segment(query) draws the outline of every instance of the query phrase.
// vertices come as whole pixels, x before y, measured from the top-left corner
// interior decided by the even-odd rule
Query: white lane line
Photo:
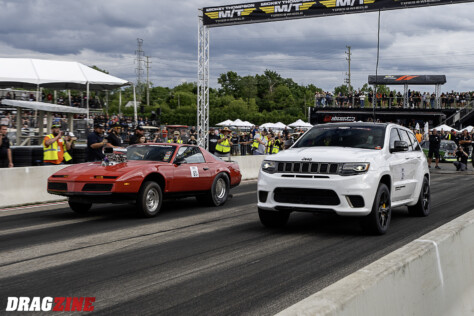
[[[37,204],[34,205],[26,206],[19,206],[17,207],[0,209],[0,212],[6,212],[10,211],[28,209],[42,207],[48,206],[63,205],[68,203],[66,202],[57,202],[53,203]]]

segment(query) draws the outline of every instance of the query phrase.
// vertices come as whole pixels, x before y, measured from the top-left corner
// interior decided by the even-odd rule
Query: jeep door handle
[[[206,171],[210,169],[208,167],[204,167],[204,168],[202,169]]]

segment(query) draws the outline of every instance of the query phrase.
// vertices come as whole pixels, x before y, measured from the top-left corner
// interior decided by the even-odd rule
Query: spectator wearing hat
[[[231,139],[231,130],[227,127],[224,128],[220,130],[219,140],[217,142],[215,149],[215,155],[219,157],[230,157],[231,146],[233,145],[233,144],[230,139]]]
[[[209,132],[208,143],[208,151],[213,154],[215,154],[215,150],[218,140],[220,140],[220,138],[218,134],[217,136],[214,128],[210,128]]]
[[[44,137],[43,144],[43,157],[44,165],[57,165],[62,164],[71,160],[72,158],[68,152],[71,149],[73,140],[71,138],[68,142],[63,136],[63,133],[60,129],[60,124],[53,124],[51,128],[51,134]]]
[[[174,131],[173,134],[173,138],[168,140],[168,143],[172,143],[183,144],[183,142],[180,136],[180,132],[178,131]]]
[[[103,160],[105,156],[103,152],[103,147],[110,146],[107,141],[103,136],[104,132],[104,124],[95,124],[94,132],[89,134],[87,140],[87,161],[98,161]]]
[[[106,138],[109,144],[113,147],[123,147],[123,141],[121,137],[120,138],[121,126],[119,123],[117,123],[112,124],[112,125],[108,135]]]
[[[135,133],[130,137],[129,141],[129,145],[131,145],[139,143],[139,141],[140,137],[144,136],[144,130],[142,126],[137,126],[135,129]]]
[[[15,165],[13,165],[12,156],[12,152],[10,148],[10,142],[8,137],[7,136],[7,125],[2,124],[1,126],[0,124],[0,168],[11,168]]]

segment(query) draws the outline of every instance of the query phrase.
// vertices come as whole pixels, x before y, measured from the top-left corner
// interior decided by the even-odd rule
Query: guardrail
[[[371,315],[397,316],[402,315],[472,315],[474,308],[474,233],[474,209],[466,214],[412,242],[313,295],[281,312],[278,316],[299,315],[322,315],[326,316]]]

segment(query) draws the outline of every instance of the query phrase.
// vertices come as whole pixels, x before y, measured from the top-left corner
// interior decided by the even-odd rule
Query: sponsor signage
[[[354,116],[344,116],[330,115],[326,115],[324,118],[323,122],[325,123],[336,122],[354,122],[356,121],[356,117]]]
[[[446,75],[382,75],[376,76],[371,74],[368,78],[368,84],[387,85],[434,85],[439,84],[441,85],[446,83]]]
[[[407,1],[399,0],[330,0],[308,1],[283,0],[279,1],[268,1],[249,3],[208,7],[203,8],[203,24],[207,26],[212,27],[250,23],[275,21],[299,18],[316,17],[322,16],[377,11],[382,10],[398,9],[460,3],[473,2],[474,0],[411,0]]]

